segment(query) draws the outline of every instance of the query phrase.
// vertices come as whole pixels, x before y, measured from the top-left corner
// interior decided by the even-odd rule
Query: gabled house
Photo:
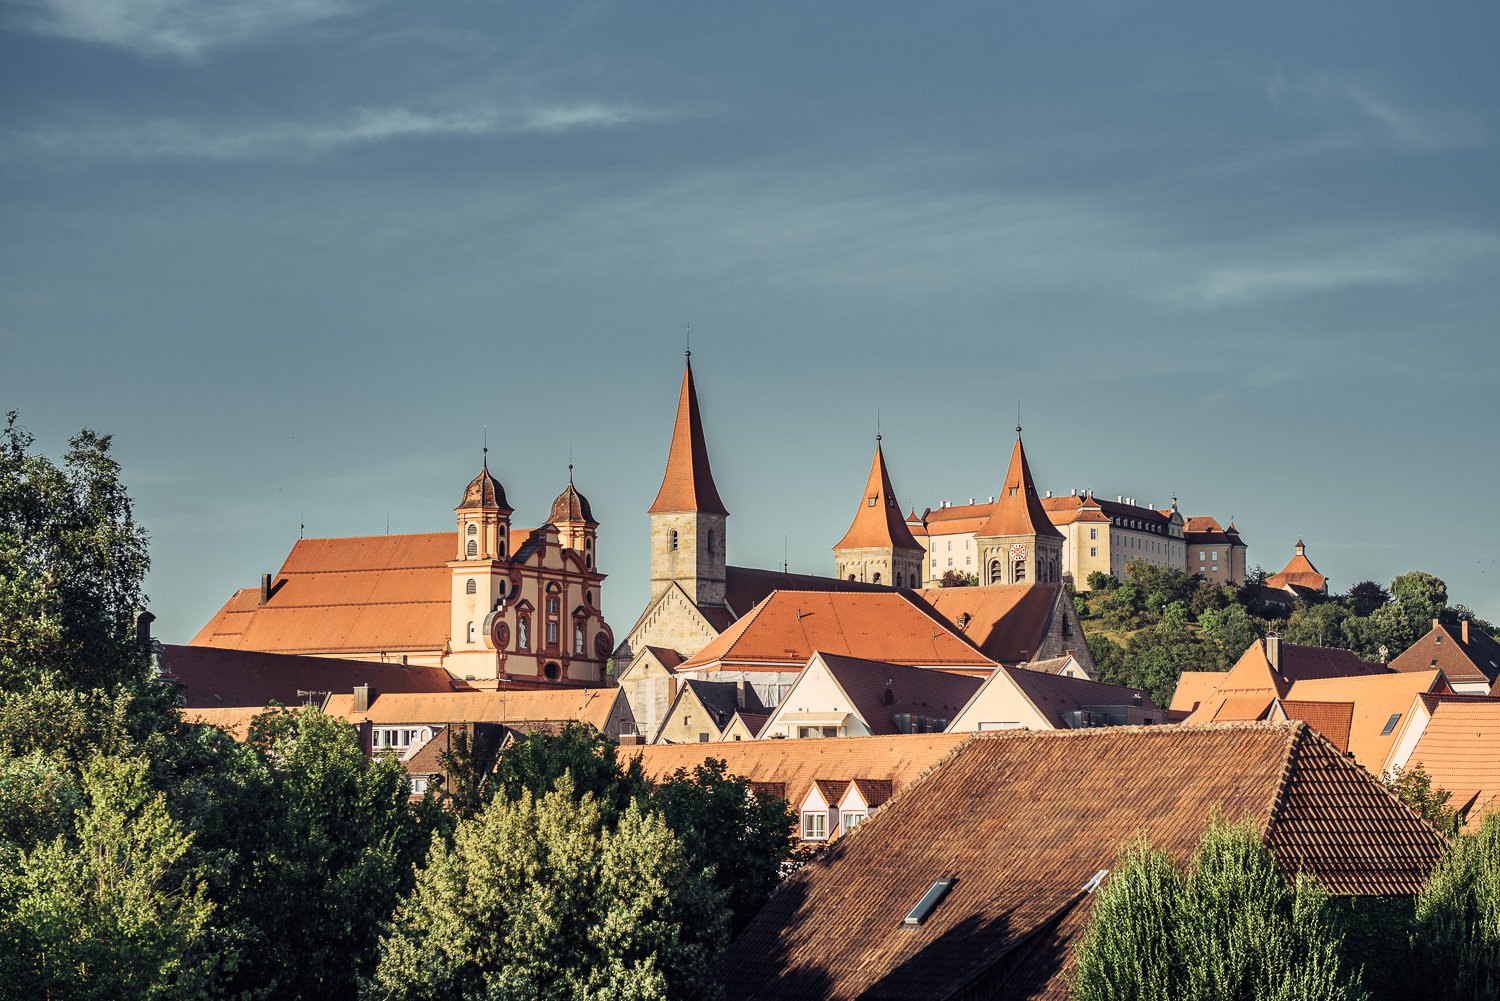
[[[769,718],[769,712],[749,712],[740,710],[735,712],[729,724],[725,727],[720,740],[726,742],[756,740]]]
[[[1411,896],[1447,852],[1444,838],[1377,781],[1302,723],[1203,727],[1130,727],[1060,733],[996,733],[975,736],[809,864],[787,878],[728,948],[721,967],[729,1001],[768,1001],[812,996],[831,1000],[1064,998],[1073,947],[1087,923],[1093,889],[1108,879],[1121,845],[1140,834],[1181,861],[1189,857],[1210,817],[1250,818],[1285,872],[1306,870],[1335,896]]]
[[[1286,699],[1273,702],[1268,719],[1274,722],[1302,721],[1324,736],[1338,750],[1348,753],[1355,706],[1354,702],[1323,702]]]
[[[1198,723],[1264,719],[1274,699],[1288,697],[1294,684],[1309,680],[1374,675],[1388,675],[1393,672],[1383,665],[1363,661],[1347,650],[1286,643],[1274,633],[1249,645],[1230,671],[1215,675],[1211,672],[1187,672],[1179,683],[1181,697],[1174,695],[1172,709],[1185,708],[1190,697],[1196,706],[1185,722]],[[1215,678],[1219,681],[1211,693],[1206,690]]]
[[[1013,729],[1078,729],[1103,726],[1164,724],[1165,717],[1145,691],[1071,676],[1002,666],[981,684],[949,725],[949,733]]]
[[[744,682],[716,682],[689,678],[681,683],[679,693],[651,742],[659,743],[717,742],[724,739],[724,733],[740,710],[747,709],[753,712],[763,709],[754,689]]]
[[[1033,666],[1043,661],[1071,656],[1092,678],[1098,675],[1068,590],[1059,583],[1043,583],[924,589],[917,596],[954,629],[991,660],[1013,666]]]
[[[645,646],[617,677],[616,683],[624,694],[634,719],[637,732],[649,738],[660,730],[666,719],[668,711],[678,695],[679,685],[676,668],[687,658],[677,650],[656,646]]]
[[[1465,619],[1456,627],[1446,625],[1434,618],[1430,631],[1391,661],[1390,666],[1395,671],[1418,671],[1441,669],[1456,693],[1485,695],[1491,692],[1500,676],[1500,643]]]
[[[1424,692],[1419,694],[1398,724],[1393,741],[1383,764],[1382,773],[1405,768],[1428,724],[1440,705],[1447,703],[1463,703],[1500,704],[1500,700],[1492,696],[1454,693]]]
[[[1500,700],[1494,699],[1459,701],[1442,700],[1437,704],[1409,759],[1409,765],[1421,765],[1431,777],[1434,787],[1447,790],[1451,795],[1448,805],[1458,811],[1468,830],[1476,827],[1485,815],[1500,808],[1500,734]]]
[[[1382,775],[1399,735],[1400,726],[1421,702],[1420,696],[1427,694],[1445,694],[1450,691],[1440,670],[1354,677],[1309,679],[1297,682],[1292,688],[1291,699],[1302,702],[1333,703],[1347,702],[1353,704],[1347,749],[1350,756],[1376,776]]]
[[[1281,571],[1268,577],[1265,582],[1266,587],[1284,591],[1296,597],[1318,594],[1326,595],[1328,591],[1328,578],[1316,569],[1306,555],[1306,544],[1299,538],[1294,548],[1294,556]]]
[[[980,677],[814,652],[779,705],[775,707],[759,734],[760,739],[851,737],[903,733],[941,733],[981,684]]]

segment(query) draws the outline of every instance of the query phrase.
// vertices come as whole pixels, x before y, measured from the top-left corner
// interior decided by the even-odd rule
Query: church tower
[[[553,502],[549,518],[550,523],[558,529],[560,544],[577,552],[583,560],[586,570],[595,571],[596,537],[598,524],[593,518],[588,500],[576,488],[573,481],[573,467],[570,462],[567,487]]]
[[[900,588],[920,587],[924,551],[909,529],[893,490],[881,447],[881,436],[877,433],[875,453],[865,489],[849,529],[833,549],[837,578],[888,585]]]
[[[484,620],[506,594],[509,586],[506,565],[509,555],[510,518],[513,512],[508,504],[503,487],[488,469],[486,447],[481,471],[467,486],[460,504],[455,510],[457,518],[456,557],[449,563],[452,591],[449,643],[452,652],[471,652],[487,650],[482,633]]]
[[[648,511],[651,521],[651,578],[653,598],[677,582],[696,605],[721,605],[725,603],[726,559],[726,522],[729,513],[724,506],[713,481],[688,351],[684,370],[674,429],[664,478],[657,496]]]
[[[975,541],[980,559],[981,582],[986,585],[1002,584],[1057,583],[1061,581],[1063,535],[1053,526],[1041,503],[1031,475],[1021,439],[1021,428],[1018,423],[1016,441],[997,502],[985,524],[977,531]]]

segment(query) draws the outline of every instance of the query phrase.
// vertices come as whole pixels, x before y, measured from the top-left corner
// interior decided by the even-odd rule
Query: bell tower
[[[509,585],[505,564],[509,557],[509,533],[512,510],[508,504],[503,487],[488,469],[486,446],[481,471],[467,486],[460,504],[455,510],[457,522],[456,555],[449,563],[452,587],[449,645],[452,652],[470,652],[487,650],[482,634],[486,617],[504,596]]]
[[[673,434],[663,481],[656,498],[648,511],[651,522],[651,585],[653,598],[676,582],[696,605],[721,605],[725,602],[726,576],[726,521],[729,513],[722,503],[712,476],[688,350],[684,369]]]
[[[1000,494],[988,519],[976,533],[975,543],[980,559],[981,582],[986,585],[1003,584],[1060,583],[1062,578],[1062,547],[1064,538],[1052,523],[1041,503],[1030,472],[1021,437],[1022,427],[1017,424],[1017,436]]]
[[[850,527],[834,548],[836,576],[841,579],[863,581],[901,588],[918,588],[921,583],[921,569],[924,552],[912,534],[900,510],[886,466],[881,445],[881,435],[877,433],[875,453],[865,489]]]

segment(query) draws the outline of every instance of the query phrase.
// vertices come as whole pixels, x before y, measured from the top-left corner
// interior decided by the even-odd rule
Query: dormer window
[[[827,813],[823,811],[811,811],[802,813],[801,837],[805,840],[827,840]]]
[[[877,503],[877,498],[873,496],[868,498],[868,507],[875,507]]]

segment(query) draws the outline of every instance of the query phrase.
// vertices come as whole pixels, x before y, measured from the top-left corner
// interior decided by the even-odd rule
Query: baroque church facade
[[[486,451],[480,472],[468,484],[455,511],[455,529],[434,533],[298,540],[277,573],[263,575],[261,588],[238,590],[192,640],[193,645],[277,653],[440,666],[448,671],[458,688],[493,689],[516,685],[607,685],[606,664],[616,641],[602,611],[603,574],[596,564],[598,524],[585,497],[575,488],[570,465],[568,483],[552,504],[547,521],[535,529],[515,528],[503,485],[489,470]]]

